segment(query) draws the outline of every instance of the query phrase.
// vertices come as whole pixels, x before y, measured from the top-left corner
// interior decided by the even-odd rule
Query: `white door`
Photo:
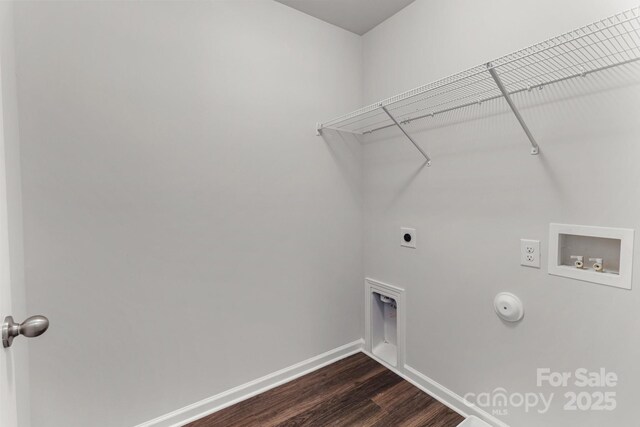
[[[2,93],[0,89],[0,215],[0,318],[7,314],[12,312],[12,308],[9,244],[7,198],[7,177],[5,149],[5,137],[4,114]],[[20,363],[10,349],[3,349],[0,358],[0,426],[17,426],[17,398],[18,388],[15,381],[16,375],[16,364]],[[2,2],[0,6],[0,14],[1,36],[5,35],[7,16],[10,11]],[[0,58],[0,81],[6,64],[4,54]],[[4,36],[0,41],[4,46]]]
[[[27,316],[25,309],[24,274],[22,255],[22,219],[20,185],[19,139],[15,74],[15,56],[13,50],[13,2],[0,1],[0,325],[7,316],[13,316],[17,322],[23,322]],[[29,414],[29,394],[28,390],[29,378],[27,339],[19,335],[12,343],[11,347],[5,348],[0,338],[0,427],[26,427],[30,425]],[[13,327],[10,332],[32,335],[37,333],[34,329]]]
[[[12,303],[11,296],[9,247],[7,213],[6,174],[4,150],[4,137],[1,133],[2,145],[0,149],[0,228],[0,317],[4,317],[5,313],[12,313]],[[17,372],[16,365],[20,363],[11,349],[3,349],[0,358],[0,426],[17,426],[17,398],[18,388],[15,381]]]

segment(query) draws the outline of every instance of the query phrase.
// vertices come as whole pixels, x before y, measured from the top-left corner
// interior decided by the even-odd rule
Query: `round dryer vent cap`
[[[494,309],[497,315],[502,319],[508,322],[516,322],[521,320],[524,314],[524,309],[521,300],[516,296],[507,292],[497,294],[494,300]]]

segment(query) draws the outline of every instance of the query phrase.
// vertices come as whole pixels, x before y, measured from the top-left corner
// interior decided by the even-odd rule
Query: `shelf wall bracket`
[[[487,70],[491,75],[500,91],[504,97],[508,104],[524,131],[530,141],[532,146],[530,154],[534,155],[539,154],[540,149],[535,139],[529,129],[526,123],[522,117],[519,111],[512,100],[510,95],[496,71],[493,67],[491,63],[487,63]]]
[[[393,122],[402,132],[406,137],[416,148],[426,158],[427,166],[431,166],[431,159],[426,153],[413,139],[404,129],[401,125],[391,114],[385,106],[380,105],[381,108],[388,116]]]

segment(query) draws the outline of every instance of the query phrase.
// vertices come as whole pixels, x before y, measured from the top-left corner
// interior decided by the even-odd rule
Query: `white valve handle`
[[[569,258],[577,260],[574,263],[575,267],[580,269],[584,267],[584,263],[583,261],[584,257],[582,256],[572,256]]]
[[[594,270],[598,272],[602,272],[603,270],[603,259],[601,258],[589,258],[589,261],[594,261],[593,268]]]

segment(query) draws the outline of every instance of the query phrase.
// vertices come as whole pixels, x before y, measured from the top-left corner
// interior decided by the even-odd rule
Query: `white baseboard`
[[[364,340],[360,339],[283,369],[205,399],[146,422],[140,424],[134,427],[179,427],[290,381],[359,352],[363,352],[369,356],[445,405],[465,417],[475,416],[495,427],[509,427],[508,425],[481,409],[467,402],[460,396],[418,371],[407,365],[401,370],[390,365],[364,349]]]
[[[464,416],[469,416],[473,415],[494,427],[509,427],[507,424],[490,414],[467,401],[462,397],[408,365],[405,365],[405,378],[409,381],[449,407]]]
[[[508,425],[490,414],[474,405],[467,402],[463,398],[452,391],[413,368],[405,364],[403,370],[398,369],[385,363],[384,361],[367,351],[362,351],[366,354],[406,380],[459,414],[465,417],[474,416],[494,427],[509,427]]]
[[[365,340],[360,339],[283,369],[200,401],[138,425],[135,427],[179,427],[215,412],[302,376],[361,351]]]

